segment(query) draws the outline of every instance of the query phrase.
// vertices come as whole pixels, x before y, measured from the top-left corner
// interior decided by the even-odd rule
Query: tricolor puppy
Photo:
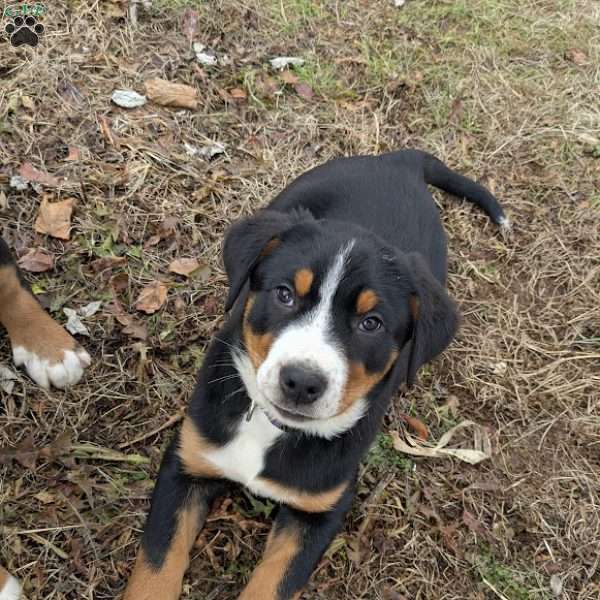
[[[261,562],[239,598],[246,600],[285,600],[299,597],[319,559],[340,527],[351,503],[358,465],[379,429],[390,399],[402,383],[412,384],[419,367],[441,353],[452,340],[460,318],[445,288],[447,261],[446,238],[428,183],[476,203],[500,226],[509,225],[499,204],[485,188],[455,173],[427,153],[409,150],[383,155],[339,159],[312,170],[293,182],[263,211],[232,226],[225,240],[224,261],[230,285],[226,309],[231,309],[228,321],[210,345],[184,424],[163,458],[139,555],[125,595],[126,600],[178,599],[191,547],[215,498],[231,482],[241,483],[251,491],[281,504]]]
[[[31,377],[38,385],[47,388],[51,385],[62,388],[75,383],[81,378],[84,368],[90,364],[90,358],[87,352],[59,325],[46,313],[31,293],[16,265],[5,241],[0,237],[0,322],[7,330],[12,348],[14,362],[18,366],[23,365]],[[0,567],[0,600],[17,600],[20,596],[20,587],[17,580]]]

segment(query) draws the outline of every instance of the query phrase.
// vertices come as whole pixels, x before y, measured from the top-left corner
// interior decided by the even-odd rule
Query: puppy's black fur
[[[163,461],[136,568],[125,598],[150,598],[153,590],[162,589],[164,598],[177,598],[187,562],[180,558],[180,540],[192,514],[194,534],[198,532],[218,486],[229,480],[244,481],[236,467],[248,457],[227,452],[253,427],[246,420],[257,418],[251,406],[256,401],[268,417],[264,436],[281,429],[265,447],[259,472],[246,483],[250,489],[277,499],[282,505],[267,546],[265,557],[240,597],[245,600],[281,600],[298,597],[318,561],[340,526],[351,501],[358,464],[377,433],[391,398],[402,382],[412,383],[419,368],[446,348],[458,328],[458,313],[445,288],[447,269],[446,237],[428,183],[476,203],[499,225],[509,224],[499,204],[485,188],[454,172],[425,152],[407,150],[376,157],[369,156],[339,159],[314,169],[294,181],[265,210],[232,226],[224,244],[224,261],[230,284],[227,308],[232,310],[223,329],[214,338],[202,367],[184,426]],[[305,403],[271,394],[257,375],[273,353],[293,352],[294,348],[277,348],[277,341],[314,321],[328,294],[326,337],[335,341],[322,357],[341,356],[347,379],[340,388],[338,412],[317,418],[327,408],[318,400]],[[318,365],[326,379],[325,395],[334,387],[335,374]],[[337,259],[340,266],[333,293],[327,290]],[[316,347],[313,364],[319,361],[321,348]],[[240,354],[247,357],[241,368]]]

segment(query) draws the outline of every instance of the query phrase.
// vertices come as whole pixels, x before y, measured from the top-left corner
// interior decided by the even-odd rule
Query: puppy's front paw
[[[73,340],[70,347],[55,346],[48,354],[45,349],[38,349],[38,353],[23,346],[14,346],[13,351],[13,361],[18,366],[23,365],[32,379],[41,387],[48,388],[52,385],[58,388],[65,388],[78,382],[81,378],[86,367],[90,365],[91,359],[88,353]],[[58,355],[63,357],[57,360]]]
[[[18,366],[23,365],[32,379],[41,387],[48,388],[52,385],[58,388],[65,388],[78,382],[81,378],[85,368],[90,365],[91,359],[88,353],[61,326],[51,319],[49,315],[38,305],[37,310],[30,312],[30,319],[26,322],[21,321],[19,328],[9,328],[9,334],[13,351],[13,361]]]
[[[21,597],[21,587],[18,581],[0,566],[0,600],[19,600]]]

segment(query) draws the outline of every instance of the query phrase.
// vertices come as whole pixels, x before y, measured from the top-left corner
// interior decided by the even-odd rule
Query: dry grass
[[[600,8],[595,0],[467,0],[411,1],[398,11],[391,1],[223,0],[195,4],[201,15],[197,39],[232,57],[232,65],[199,72],[179,25],[185,1],[155,0],[152,11],[139,10],[139,27],[109,15],[110,3],[55,2],[45,21],[48,34],[36,51],[0,44],[0,189],[9,199],[9,208],[0,214],[0,228],[17,250],[40,245],[58,255],[55,271],[35,279],[36,290],[59,319],[62,308],[104,299],[104,309],[89,321],[92,338],[84,341],[95,362],[83,384],[65,393],[41,391],[24,376],[0,405],[0,445],[16,445],[31,436],[40,448],[67,431],[72,440],[148,457],[150,463],[118,462],[71,453],[28,469],[18,464],[1,467],[2,561],[26,583],[29,599],[114,598],[122,589],[134,555],[152,481],[171,428],[151,434],[184,409],[203,350],[219,322],[225,289],[219,258],[220,237],[227,223],[263,204],[296,175],[334,155],[384,151],[406,145],[426,148],[462,171],[486,182],[501,198],[517,227],[511,240],[502,241],[480,213],[440,195],[451,247],[450,286],[465,315],[461,334],[442,359],[424,371],[418,387],[393,406],[385,427],[397,430],[399,411],[414,413],[430,425],[435,437],[465,417],[489,427],[496,448],[492,459],[474,467],[450,461],[413,461],[395,454],[383,433],[362,470],[359,494],[346,527],[324,559],[303,598],[395,599],[551,599],[551,576],[563,582],[562,599],[596,600],[600,595],[600,169]],[[222,502],[202,536],[185,587],[184,598],[235,598],[258,558],[267,532],[271,507],[239,493]],[[78,198],[73,240],[63,245],[31,231],[40,198],[34,191],[16,192],[7,183],[24,160],[73,183],[57,195]],[[171,281],[168,304],[157,316],[145,318],[151,335],[145,343],[127,337],[111,311],[109,277],[124,270],[130,278],[119,299],[130,311],[141,286],[158,277]],[[142,89],[143,80],[157,76],[198,87],[202,106],[194,112],[154,106],[127,112],[110,104],[114,88]],[[289,86],[272,96],[263,89],[268,57],[297,54],[308,59],[300,74],[317,93],[311,101],[298,97]],[[196,256],[211,264],[210,278],[188,282],[166,272],[175,256]],[[209,139],[227,143],[227,153],[211,162],[187,156],[183,144],[202,145]],[[110,253],[129,257],[126,265],[100,276],[90,271],[92,260]],[[177,218],[177,236],[145,249],[144,244],[170,215]],[[248,100],[225,103],[218,90],[245,87]],[[99,119],[106,117],[122,143],[116,148],[100,132]],[[80,161],[64,162],[66,144],[82,148]],[[0,360],[9,362],[8,342],[0,340]],[[30,96],[35,108],[24,107],[21,96]]]

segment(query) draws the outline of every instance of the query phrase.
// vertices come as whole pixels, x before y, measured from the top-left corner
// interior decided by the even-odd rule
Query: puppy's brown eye
[[[362,331],[371,333],[377,331],[383,326],[383,322],[377,317],[373,316],[369,316],[362,320],[359,324],[359,329]]]
[[[292,291],[286,286],[278,286],[275,291],[276,292],[276,296],[279,302],[284,305],[290,307],[294,305],[294,295]]]

